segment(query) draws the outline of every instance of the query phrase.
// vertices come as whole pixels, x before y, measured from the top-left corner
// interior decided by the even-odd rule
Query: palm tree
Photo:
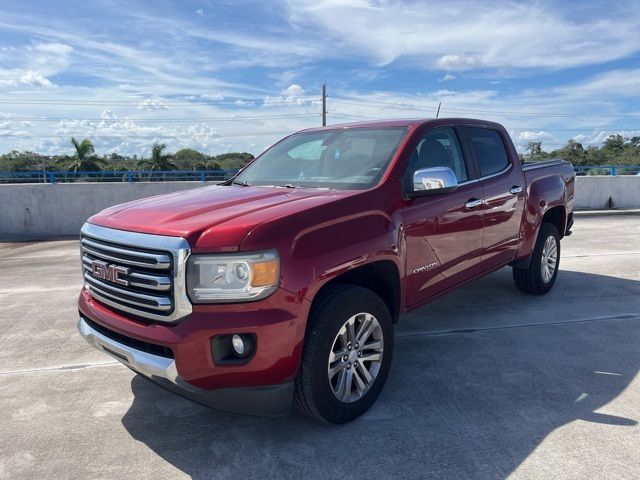
[[[65,160],[62,162],[63,166],[68,170],[76,172],[81,171],[97,171],[101,170],[102,161],[94,155],[95,151],[94,146],[90,140],[85,138],[80,142],[72,137],[71,141],[76,151],[76,155],[69,160]]]
[[[139,167],[152,171],[174,170],[178,168],[170,160],[170,156],[163,153],[166,148],[165,144],[156,143],[153,144],[150,160],[141,160],[139,163]]]

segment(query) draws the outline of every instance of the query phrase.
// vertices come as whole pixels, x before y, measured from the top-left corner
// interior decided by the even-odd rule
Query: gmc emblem
[[[108,263],[98,260],[92,260],[92,273],[94,277],[113,283],[125,286],[129,286],[129,282],[125,279],[121,278],[121,275],[128,275],[129,271],[129,268],[113,265],[109,265]]]

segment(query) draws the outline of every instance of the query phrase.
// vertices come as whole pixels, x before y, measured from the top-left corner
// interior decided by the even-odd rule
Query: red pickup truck
[[[81,243],[84,286],[79,298],[79,332],[90,343],[148,379],[186,397],[221,410],[256,415],[285,415],[293,403],[308,416],[333,423],[347,423],[367,411],[381,392],[389,372],[394,348],[394,325],[402,315],[467,282],[508,265],[512,267],[516,287],[525,293],[539,295],[550,291],[558,273],[561,239],[570,233],[575,180],[574,168],[563,160],[522,165],[506,130],[497,123],[468,119],[398,120],[340,125],[302,131],[279,141],[225,184],[157,196],[111,207],[90,218],[82,228]]]

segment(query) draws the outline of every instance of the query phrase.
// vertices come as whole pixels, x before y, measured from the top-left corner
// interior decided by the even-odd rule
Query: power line
[[[599,130],[640,130],[640,125],[632,126],[614,126],[609,125],[605,126],[596,126],[573,128],[567,128],[545,127],[540,126],[536,127],[511,127],[505,126],[506,130],[521,131],[530,131],[534,130],[553,131],[584,132],[592,133],[592,131]],[[360,115],[343,112],[335,112],[331,111],[330,114],[334,117],[346,118],[347,117],[359,118],[371,120],[386,120],[386,118]]]
[[[292,97],[291,99],[280,96],[256,99],[236,98],[232,100],[216,99],[209,100],[201,99],[196,99],[180,102],[164,101],[159,98],[148,98],[136,100],[74,100],[52,99],[18,99],[0,98],[0,104],[31,105],[86,106],[145,106],[162,108],[164,106],[196,106],[229,105],[240,107],[254,104],[267,105],[286,105],[299,106],[299,101],[306,102],[320,101],[321,97]],[[156,100],[160,103],[147,103]]]
[[[177,134],[151,133],[144,135],[133,135],[125,133],[121,134],[102,134],[94,132],[84,133],[81,135],[91,136],[95,138],[141,139],[163,138],[206,137],[220,138],[235,137],[248,137],[263,136],[291,134],[291,131],[276,131],[272,132],[259,132],[235,134],[221,133],[211,133],[205,134],[191,133]],[[32,134],[19,134],[11,133],[9,134],[0,134],[0,139],[5,137],[12,138],[18,137],[21,138],[35,138],[50,139],[54,138],[63,139],[69,139],[69,136],[74,134],[62,135]]]
[[[337,99],[355,101],[359,102],[364,101],[368,103],[373,103],[392,106],[416,106],[411,104],[407,104],[403,102],[392,102],[376,100],[357,98],[358,97],[338,96],[331,96],[332,99]],[[434,109],[435,111],[435,106]]]
[[[329,97],[334,101],[344,104],[348,104],[353,105],[384,109],[401,110],[420,111],[424,111],[435,112],[436,108],[428,108],[415,106],[405,105],[388,106],[382,105],[378,105],[370,103],[364,101],[360,101],[342,100],[337,97]]]
[[[307,113],[305,114],[273,115],[239,116],[225,117],[203,117],[181,118],[142,118],[130,117],[111,119],[107,118],[81,119],[62,117],[0,117],[0,120],[11,121],[76,121],[105,122],[129,121],[144,122],[187,122],[210,121],[239,121],[250,120],[273,119],[296,118],[314,117],[316,118],[320,115],[316,113]]]
[[[441,110],[448,111],[471,113],[475,113],[494,114],[508,116],[528,116],[551,117],[602,117],[604,113],[569,113],[537,112],[525,112],[505,111],[476,109],[468,108],[469,109],[450,107],[442,107]],[[366,106],[376,108],[403,110],[428,111],[436,111],[438,107],[427,107],[413,104],[385,102],[375,100],[361,99],[350,97],[332,96],[331,98],[340,103]],[[614,113],[609,116],[628,116],[636,118],[640,118],[640,114],[636,113]]]

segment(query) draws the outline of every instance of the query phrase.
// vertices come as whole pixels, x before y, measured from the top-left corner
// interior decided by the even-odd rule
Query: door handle
[[[472,209],[477,207],[483,204],[483,200],[479,199],[470,199],[465,203],[465,207],[469,209]]]
[[[522,192],[523,191],[523,187],[519,186],[513,186],[509,191],[511,194],[516,195]]]

